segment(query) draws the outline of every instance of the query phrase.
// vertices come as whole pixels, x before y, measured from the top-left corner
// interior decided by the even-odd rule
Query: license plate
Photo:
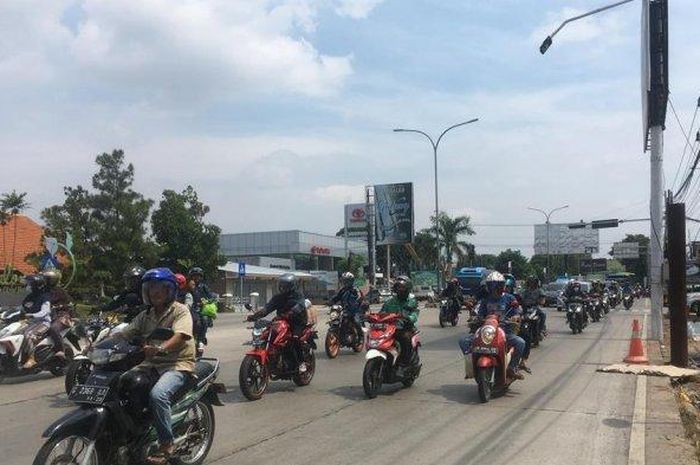
[[[482,354],[496,355],[498,352],[497,348],[493,347],[476,347],[473,349],[473,353]]]
[[[69,395],[69,400],[79,403],[103,404],[109,392],[109,386],[76,385]]]

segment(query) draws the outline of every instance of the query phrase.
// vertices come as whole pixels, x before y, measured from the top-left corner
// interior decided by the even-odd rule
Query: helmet
[[[39,274],[25,276],[24,280],[27,286],[29,291],[34,292],[40,291],[45,288],[46,284],[46,279],[43,275]]]
[[[168,302],[171,302],[175,300],[178,286],[177,279],[170,269],[166,268],[154,268],[145,273],[142,279],[142,297],[145,304],[150,305],[149,290],[158,286],[166,286],[169,292]]]
[[[400,276],[396,278],[392,287],[392,291],[401,299],[406,299],[411,291],[412,287],[412,283],[410,279],[406,276]]]
[[[150,392],[153,384],[151,377],[147,371],[143,370],[129,370],[120,376],[117,386],[117,391],[119,399],[126,402],[127,410],[134,415],[139,416],[143,414],[149,405]]]
[[[61,272],[56,269],[53,268],[42,271],[41,275],[45,278],[47,287],[53,287],[57,286],[61,279]]]
[[[528,277],[526,281],[528,287],[535,286],[535,287],[539,287],[540,283],[538,278],[536,276],[532,275],[528,276]]]
[[[485,282],[487,290],[491,294],[497,292],[502,295],[506,284],[506,278],[499,272],[493,271],[487,276]]]
[[[344,272],[341,277],[341,281],[343,286],[348,288],[353,286],[355,281],[355,276],[350,272]]]
[[[198,275],[199,276],[203,278],[204,276],[204,272],[202,268],[200,267],[194,267],[189,270],[188,274],[190,277]]]
[[[285,273],[279,277],[278,282],[278,288],[279,292],[285,294],[289,294],[297,290],[298,284],[297,279],[295,275],[291,273]]]
[[[187,278],[182,274],[178,272],[175,276],[177,283],[178,289],[182,289],[181,290],[185,288],[187,282]]]
[[[137,289],[146,270],[140,265],[134,264],[126,269],[122,276],[123,276],[124,282],[127,289],[133,290]]]
[[[450,282],[455,285],[458,285],[459,284],[459,280],[456,278],[452,278]]]

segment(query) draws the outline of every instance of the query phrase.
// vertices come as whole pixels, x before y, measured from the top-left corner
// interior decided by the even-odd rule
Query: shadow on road
[[[435,389],[431,389],[426,392],[437,396],[441,396],[448,401],[468,405],[477,405],[481,403],[478,397],[478,393],[476,388],[476,384],[472,383],[467,383],[465,380],[465,383],[459,384],[451,384],[443,385]]]
[[[30,375],[26,375],[15,377],[9,377],[5,378],[1,383],[0,381],[0,386],[5,385],[17,385],[42,380],[51,379],[55,377],[48,372],[41,372],[36,374]]]

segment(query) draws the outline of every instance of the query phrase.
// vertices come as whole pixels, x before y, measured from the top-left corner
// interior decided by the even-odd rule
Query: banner
[[[572,229],[566,224],[543,224],[535,225],[534,236],[534,251],[535,255],[544,255],[548,253],[552,255],[583,254],[591,254],[599,252],[599,229],[592,229],[590,224],[583,228]]]
[[[377,245],[403,244],[413,241],[414,230],[413,192],[412,183],[398,183],[400,184],[374,185],[374,193],[376,217],[376,231]]]
[[[367,240],[367,235],[368,221],[366,204],[363,203],[359,204],[345,204],[345,224],[344,226],[347,232],[348,238]]]

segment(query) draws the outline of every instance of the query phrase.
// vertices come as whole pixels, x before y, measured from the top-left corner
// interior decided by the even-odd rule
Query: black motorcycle
[[[365,337],[361,327],[355,322],[349,312],[340,305],[332,305],[329,311],[328,331],[325,340],[325,350],[328,357],[332,359],[337,357],[341,348],[346,347],[350,348],[355,352],[360,352],[364,349]]]
[[[134,465],[144,463],[147,457],[158,451],[158,444],[149,409],[149,395],[159,376],[146,370],[128,371],[144,359],[143,341],[126,341],[119,339],[111,339],[98,344],[90,355],[95,367],[85,383],[74,387],[68,399],[81,405],[51,425],[42,436],[48,439],[38,453],[32,465],[66,464],[97,465]],[[224,386],[215,382],[219,366],[218,359],[202,359],[196,361],[195,370],[184,387],[172,397],[172,418],[175,452],[168,463],[182,465],[199,465],[204,462],[213,442],[215,423],[213,405],[222,406],[217,394],[225,391]],[[171,329],[157,328],[145,341],[165,341],[174,334]]]
[[[626,294],[623,298],[623,305],[626,310],[630,310],[634,303],[634,298],[632,294]]]
[[[573,334],[581,333],[583,329],[587,326],[588,320],[587,314],[581,301],[573,301],[566,304],[566,314],[567,322]]]
[[[585,309],[590,318],[593,322],[599,322],[602,316],[603,312],[601,303],[598,298],[592,298],[588,300],[584,303]]]
[[[529,341],[531,347],[538,347],[540,343],[543,339],[543,335],[540,331],[540,319],[537,306],[524,308],[521,320],[519,334],[526,342]]]
[[[440,327],[445,327],[448,323],[454,326],[458,325],[460,309],[460,304],[454,299],[444,299],[440,301],[439,321]]]

